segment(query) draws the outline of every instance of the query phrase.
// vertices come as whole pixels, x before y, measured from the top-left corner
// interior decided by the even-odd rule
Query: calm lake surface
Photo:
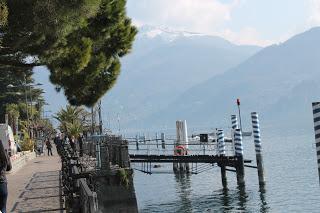
[[[266,185],[263,189],[259,189],[257,173],[256,169],[246,168],[245,173],[246,187],[241,189],[237,187],[235,173],[231,172],[227,172],[228,184],[228,189],[223,189],[221,182],[219,167],[204,167],[204,172],[196,175],[182,176],[178,176],[166,173],[149,175],[135,170],[134,181],[137,199],[140,212],[320,212],[320,191],[316,159],[315,143],[313,134],[294,136],[272,136],[262,133],[262,140],[265,170]],[[254,160],[253,165],[255,165],[255,158],[254,147],[252,138],[248,138],[243,141],[244,145],[244,153],[245,159],[250,159]],[[172,171],[172,164],[168,164],[158,169],[153,169],[153,171]]]

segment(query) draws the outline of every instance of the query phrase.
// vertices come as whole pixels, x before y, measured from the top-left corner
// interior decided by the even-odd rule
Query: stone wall
[[[36,157],[36,153],[35,152],[27,151],[22,151],[24,152],[20,152],[10,157],[10,158],[12,165],[12,170],[7,173],[11,173],[10,174],[14,173],[20,169],[29,161],[35,158]]]

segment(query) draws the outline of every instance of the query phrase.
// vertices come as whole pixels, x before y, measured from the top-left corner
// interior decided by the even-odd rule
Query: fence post
[[[319,179],[320,182],[320,102],[314,102],[312,103],[313,111],[313,118],[314,124],[315,140],[316,144],[317,160],[318,167]]]
[[[245,184],[244,179],[244,165],[243,152],[242,137],[242,133],[240,129],[238,128],[236,129],[235,130],[235,153],[237,161],[236,169],[237,175],[237,179],[238,185],[242,186],[243,185]]]
[[[254,112],[251,113],[252,123],[253,133],[255,148],[256,156],[256,160],[258,172],[259,183],[260,185],[264,185],[265,184],[264,173],[263,159],[262,152],[261,140],[260,131],[259,121],[258,117],[258,113]]]

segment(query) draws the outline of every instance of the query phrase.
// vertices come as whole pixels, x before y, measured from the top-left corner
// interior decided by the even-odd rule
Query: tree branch
[[[37,66],[41,66],[45,64],[37,63],[25,63],[14,61],[9,61],[5,60],[7,61],[0,60],[0,67],[1,65],[6,66],[11,66],[15,67],[28,68],[32,68]]]

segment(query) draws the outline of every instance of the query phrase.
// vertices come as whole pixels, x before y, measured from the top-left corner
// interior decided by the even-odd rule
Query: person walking
[[[71,136],[70,143],[71,148],[75,151],[76,151],[76,140],[74,136]]]
[[[81,135],[79,135],[78,140],[79,147],[80,157],[84,156],[83,155],[83,136]]]
[[[7,183],[6,175],[6,171],[10,171],[12,167],[11,162],[7,153],[4,148],[2,141],[0,139],[0,209],[2,213],[6,213],[6,206],[8,194]]]
[[[46,146],[48,151],[48,157],[51,153],[51,156],[53,156],[52,151],[52,143],[51,145],[49,138],[46,142]]]

